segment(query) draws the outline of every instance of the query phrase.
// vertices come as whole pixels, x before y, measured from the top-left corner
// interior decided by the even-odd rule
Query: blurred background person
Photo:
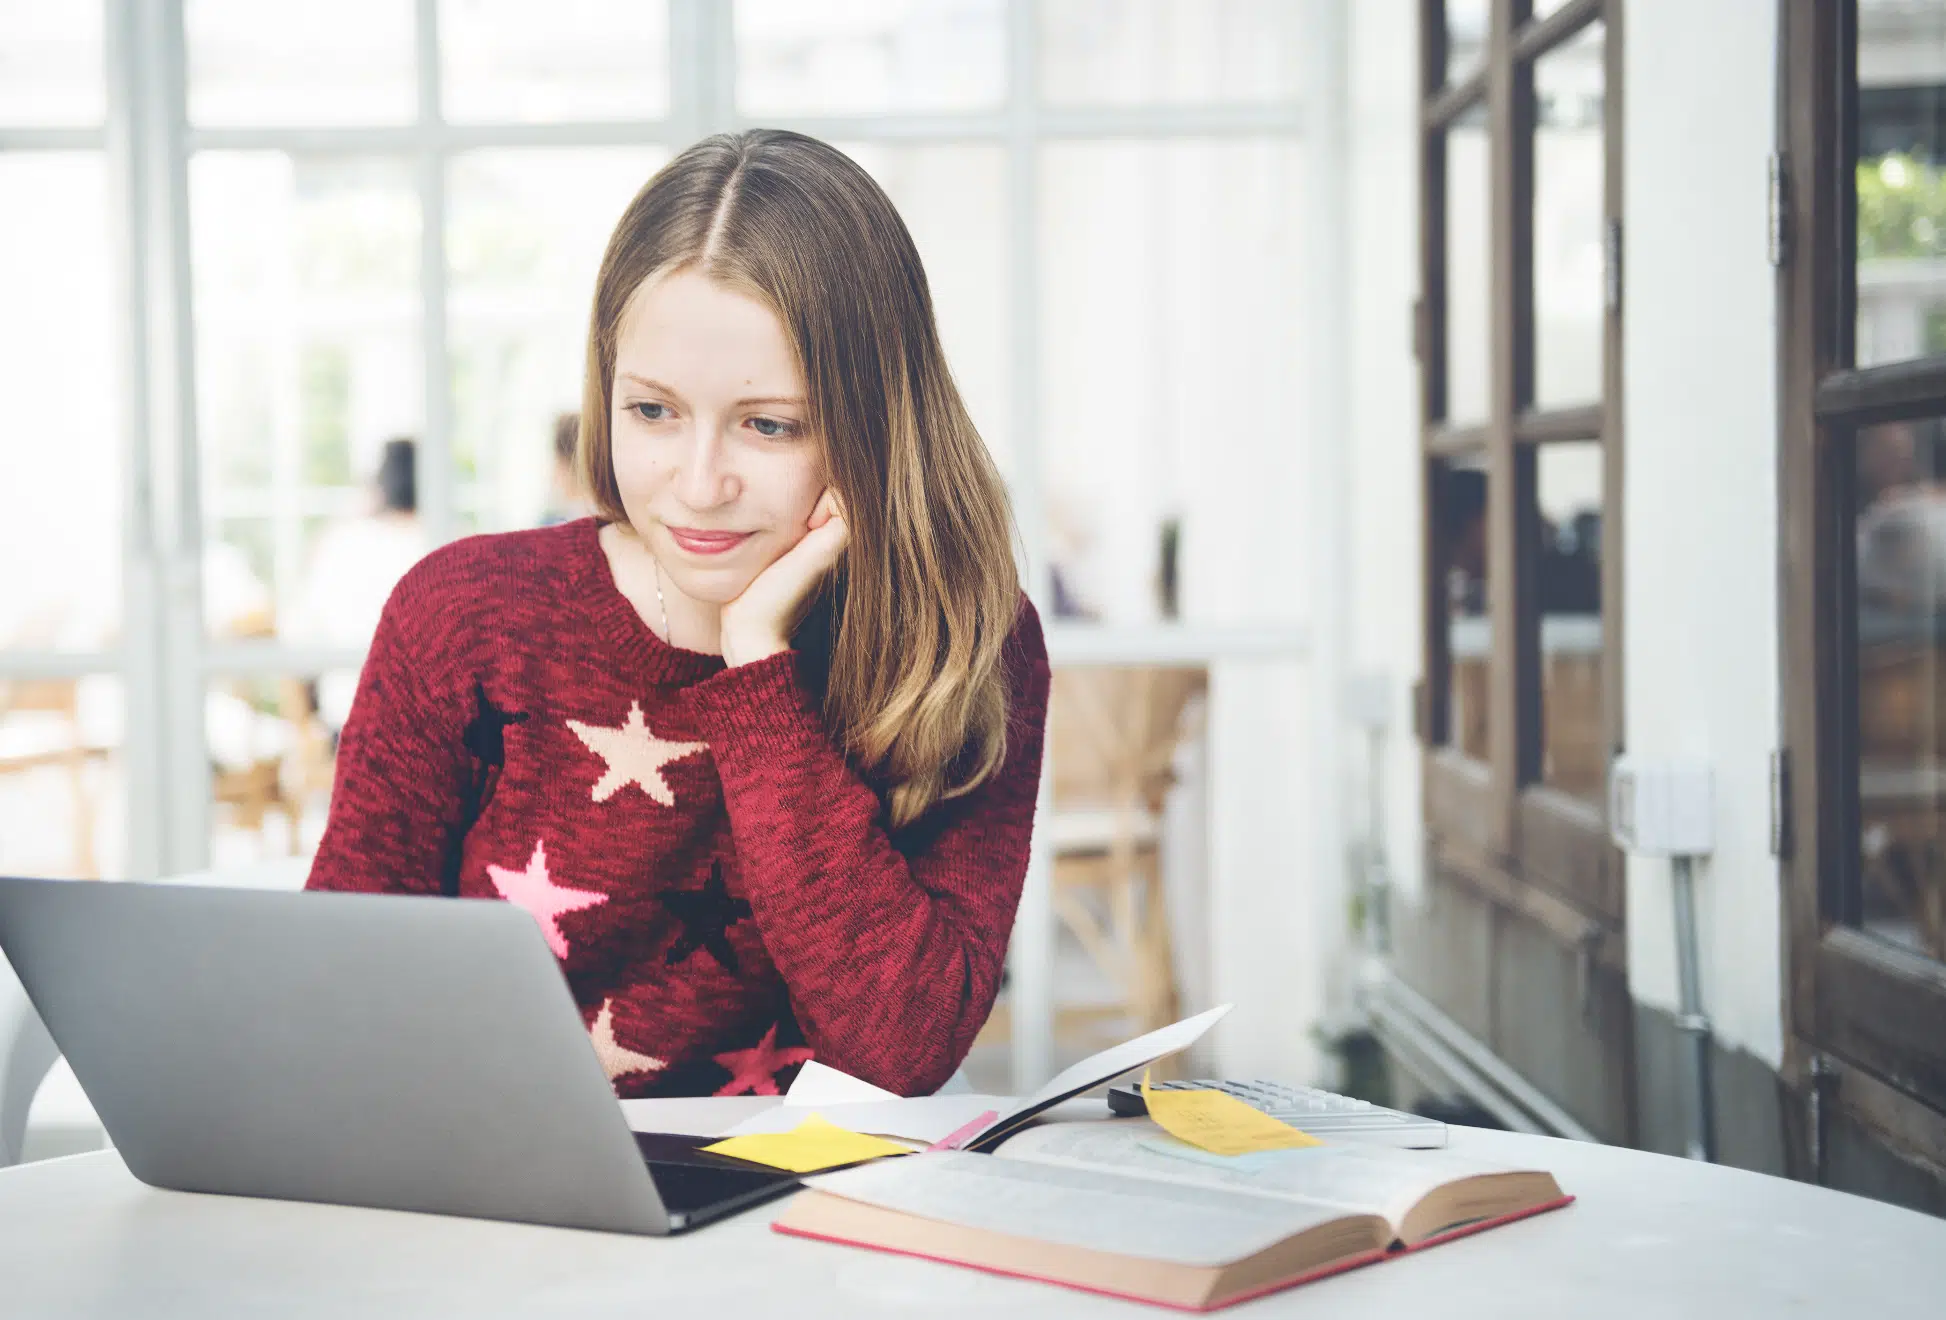
[[[1856,485],[1858,578],[1863,611],[1884,616],[1932,615],[1946,610],[1946,481],[1946,428],[1936,419],[1889,423],[1868,430],[1859,436]]]
[[[430,549],[417,510],[415,441],[408,436],[387,440],[373,484],[371,510],[328,527],[318,538],[296,604],[279,630],[286,639],[313,645],[363,650],[371,640],[384,604],[400,577]],[[317,683],[317,710],[333,734],[343,726],[357,684],[356,668],[323,673]]]
[[[563,412],[556,417],[553,429],[553,465],[549,496],[541,521],[541,526],[549,526],[587,516],[595,510],[586,495],[577,465],[577,451],[580,420],[578,412]]]

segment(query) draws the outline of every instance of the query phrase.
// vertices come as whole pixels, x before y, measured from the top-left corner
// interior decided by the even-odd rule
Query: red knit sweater
[[[1006,760],[996,776],[903,829],[888,832],[880,780],[862,775],[832,743],[791,651],[735,668],[658,639],[616,588],[591,518],[546,529],[468,538],[433,552],[404,578],[385,607],[341,741],[330,815],[308,888],[510,899],[531,911],[555,954],[619,1095],[775,1093],[810,1056],[902,1095],[932,1092],[957,1068],[993,1004],[1026,866],[1040,766],[1049,673],[1038,615],[1024,597],[1005,655],[1011,695]]]

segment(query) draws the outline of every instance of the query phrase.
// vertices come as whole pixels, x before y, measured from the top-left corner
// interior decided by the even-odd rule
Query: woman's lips
[[[749,537],[752,533],[720,532],[711,532],[694,529],[667,527],[670,537],[680,549],[693,554],[712,555],[724,553],[736,547]]]

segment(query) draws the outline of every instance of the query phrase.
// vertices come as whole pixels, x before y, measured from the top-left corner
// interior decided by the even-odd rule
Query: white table
[[[399,1213],[155,1191],[134,1180],[111,1150],[0,1171],[0,1312],[10,1317],[415,1316],[626,1318],[678,1315],[814,1317],[927,1314],[1040,1317],[1165,1315],[1161,1310],[959,1268],[785,1237],[768,1231],[777,1203],[669,1240]],[[1648,1320],[1855,1314],[1878,1320],[1946,1314],[1946,1222],[1865,1199],[1750,1173],[1633,1151],[1456,1127],[1453,1148],[1503,1162],[1533,1162],[1553,1170],[1578,1204],[1421,1254],[1246,1303],[1238,1316],[1393,1316]],[[670,1130],[713,1131],[770,1102],[635,1102],[630,1122]]]

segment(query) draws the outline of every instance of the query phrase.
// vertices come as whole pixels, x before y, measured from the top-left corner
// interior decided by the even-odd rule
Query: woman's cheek
[[[657,465],[652,455],[648,454],[640,443],[632,441],[615,445],[612,451],[616,483],[625,498],[644,498],[653,489]]]

